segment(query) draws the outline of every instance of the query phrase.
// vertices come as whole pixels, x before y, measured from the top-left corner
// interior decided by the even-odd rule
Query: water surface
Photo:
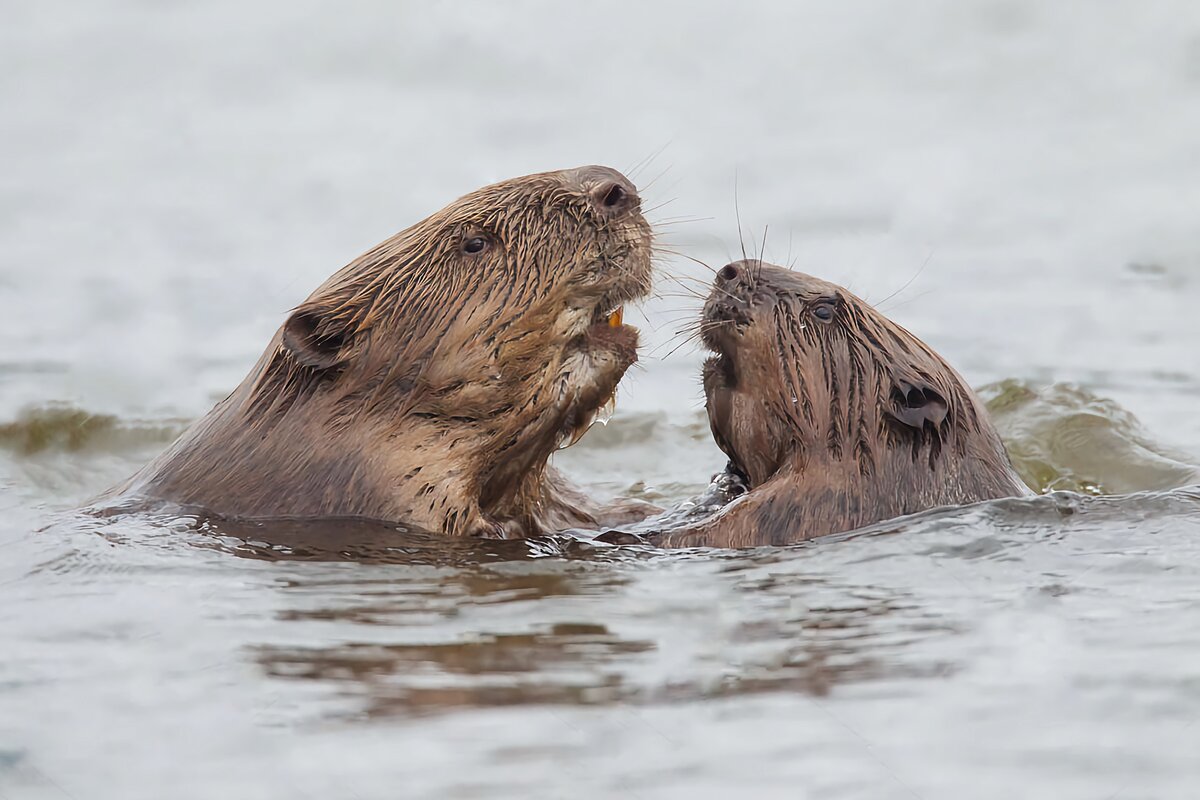
[[[149,3],[107,0],[73,6],[15,3],[0,36],[0,520],[0,796],[16,798],[676,798],[1194,798],[1200,790],[1200,418],[1200,223],[1200,15],[1192,3],[985,2],[733,4],[483,4]],[[470,189],[497,178],[587,163],[607,163],[634,174],[666,247],[718,267],[742,248],[852,287],[943,353],[984,394],[1026,480],[1049,496],[922,515],[819,544],[742,552],[659,552],[565,539],[451,544],[355,525],[271,534],[180,515],[85,517],[68,511],[133,471],[240,381],[290,307],[356,254]],[[631,494],[669,505],[691,498],[723,464],[700,415],[699,352],[673,335],[698,305],[677,280],[663,276],[658,296],[629,318],[644,329],[644,364],[624,381],[618,417],[557,460],[597,494]],[[707,282],[703,266],[666,253],[665,272]]]

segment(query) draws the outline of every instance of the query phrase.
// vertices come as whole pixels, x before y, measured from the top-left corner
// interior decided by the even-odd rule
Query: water
[[[0,796],[11,798],[470,798],[474,797],[1195,798],[1200,789],[1200,500],[1199,483],[1200,283],[1200,15],[1193,3],[971,2],[813,4],[436,4],[153,4],[111,0],[86,4],[8,3],[0,46],[0,670]],[[134,470],[240,380],[290,306],[357,253],[464,192],[495,178],[599,162],[633,172],[670,248],[718,266],[745,246],[768,257],[851,286],[941,351],[986,397],[1026,479],[1052,495],[920,516],[837,541],[740,553],[663,553],[561,540],[453,545],[354,529],[355,547],[329,548],[329,529],[294,531],[288,547],[186,517],[84,519],[68,511]],[[616,418],[556,461],[597,493],[630,493],[670,505],[698,493],[723,462],[699,413],[698,353],[671,334],[697,304],[667,277],[642,311],[646,367],[626,378]],[[701,266],[668,256],[669,272],[708,280]]]

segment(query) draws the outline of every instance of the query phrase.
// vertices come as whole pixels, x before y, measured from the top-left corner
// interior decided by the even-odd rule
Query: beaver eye
[[[826,301],[815,305],[811,310],[812,315],[819,320],[823,322],[828,322],[832,321],[835,315],[835,310],[833,304]]]
[[[490,242],[487,236],[477,234],[466,237],[463,241],[461,247],[463,253],[471,255],[476,255],[482,253],[489,247]]]

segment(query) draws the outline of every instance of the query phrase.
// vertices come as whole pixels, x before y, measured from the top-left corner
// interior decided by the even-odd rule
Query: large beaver
[[[714,354],[703,367],[710,428],[716,441],[751,490],[714,517],[695,526],[650,537],[661,545],[737,547],[792,543],[939,506],[957,505],[1027,493],[982,405],[960,376],[931,348],[842,287],[780,267],[749,260],[726,265],[718,273],[702,314],[701,337]]]
[[[377,246],[336,273],[290,314],[242,385],[116,493],[162,499],[236,518],[356,517],[392,521],[447,534],[511,537],[570,527],[614,523],[645,515],[632,506],[597,509],[547,466],[553,450],[578,438],[613,395],[621,377],[637,357],[638,331],[621,323],[623,304],[650,291],[651,230],[632,182],[610,167],[591,166],[521,177],[479,189]]]

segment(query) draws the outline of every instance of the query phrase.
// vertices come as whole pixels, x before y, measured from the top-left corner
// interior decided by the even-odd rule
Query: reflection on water
[[[449,641],[428,641],[431,630],[410,628],[440,613],[445,617],[474,612],[482,605],[532,602],[552,596],[587,595],[590,603],[610,604],[624,630],[649,610],[629,606],[628,589],[636,581],[653,579],[648,572],[635,577],[618,568],[569,577],[557,574],[472,572],[452,575],[422,591],[372,591],[368,602],[305,607],[280,612],[281,621],[321,621],[340,631],[337,646],[255,648],[254,655],[270,677],[328,682],[362,702],[362,712],[371,715],[411,715],[465,708],[526,704],[601,705],[680,702],[776,691],[796,691],[825,696],[835,684],[868,679],[947,675],[950,664],[898,662],[887,657],[931,637],[952,631],[944,622],[878,590],[831,591],[824,581],[786,581],[768,575],[738,580],[727,587],[733,593],[753,593],[754,614],[726,620],[718,633],[722,652],[686,668],[663,672],[652,627],[646,629],[647,638],[621,635],[606,625],[584,621],[542,623],[522,632],[493,632],[490,626],[473,627]],[[383,637],[374,629],[369,641],[355,641],[347,627],[390,625]],[[298,583],[287,589],[310,600],[315,588]],[[321,584],[318,593],[340,595],[339,588]],[[408,633],[418,641],[394,641]]]
[[[654,668],[659,655],[655,628],[632,624],[654,610],[669,612],[673,601],[660,596],[650,610],[630,603],[631,596],[675,560],[669,553],[615,561],[518,559],[488,564],[497,555],[479,544],[480,562],[459,561],[454,569],[408,577],[400,586],[386,581],[293,580],[281,589],[286,605],[275,617],[282,622],[318,622],[339,631],[337,645],[254,647],[253,655],[269,677],[330,683],[356,701],[356,714],[410,716],[461,709],[528,704],[597,705],[681,702],[781,691],[826,696],[834,686],[851,682],[948,677],[959,668],[955,660],[928,656],[928,641],[957,634],[970,626],[922,604],[917,592],[858,585],[804,568],[804,558],[818,554],[812,546],[714,556],[703,570],[712,586],[733,600],[718,627],[720,650],[669,671]],[[1192,527],[1200,533],[1200,489],[1099,500],[1061,493],[1041,498],[998,501],[959,511],[930,513],[842,537],[843,542],[882,537],[890,541],[883,558],[905,557],[1021,565],[1033,557],[1047,576],[1035,590],[1053,598],[1069,594],[1071,579],[1048,568],[1112,546],[1076,537],[1109,529],[1112,518],[1160,520],[1144,527],[1148,533],[1177,528],[1180,519],[1196,518]],[[502,616],[503,623],[461,625],[461,617],[498,605],[535,609],[548,601],[561,606],[569,597],[586,601],[590,616],[598,605],[617,613],[615,626],[589,621],[526,622],[513,629],[511,615]],[[430,633],[437,619],[460,619],[448,641]],[[1040,551],[1047,545],[1070,551],[1056,558]],[[429,565],[437,560],[414,556],[412,565]],[[371,628],[361,641],[351,632]],[[1130,553],[1123,544],[1111,553]]]
[[[290,568],[272,583],[277,597],[272,614],[286,643],[246,642],[245,653],[272,679],[315,682],[351,702],[335,715],[340,718],[428,715],[460,709],[539,704],[585,706],[678,703],[782,691],[824,696],[841,683],[951,675],[953,663],[921,655],[919,642],[953,633],[956,626],[899,593],[805,572],[801,561],[779,572],[777,556],[768,550],[731,560],[667,553],[644,547],[613,548],[568,535],[524,541],[453,540],[359,520],[240,522],[195,516],[159,516],[153,518],[149,543],[160,542],[163,527],[179,544]],[[127,535],[131,525],[145,527],[148,517],[112,512],[97,518],[107,540],[138,547]],[[661,629],[679,618],[689,636],[660,652]],[[719,604],[716,627],[706,604],[692,605],[696,588]],[[71,556],[69,569],[80,569],[79,556]]]
[[[220,546],[241,557],[269,561],[342,561],[366,564],[463,565],[553,555],[567,557],[571,556],[573,541],[545,537],[534,539],[492,540],[448,539],[444,536],[376,521],[356,519],[242,521],[203,516],[195,519],[196,530],[213,538],[201,540],[208,546]]]
[[[295,649],[266,649],[257,654],[268,676],[333,682],[345,685],[352,694],[364,696],[368,715],[415,714],[435,710],[543,703],[574,704],[612,703],[628,698],[619,673],[610,670],[614,659],[652,649],[651,642],[625,642],[611,635],[603,626],[582,624],[559,624],[542,633],[481,635],[474,641],[443,644],[405,644],[381,645],[350,643],[333,648]]]

